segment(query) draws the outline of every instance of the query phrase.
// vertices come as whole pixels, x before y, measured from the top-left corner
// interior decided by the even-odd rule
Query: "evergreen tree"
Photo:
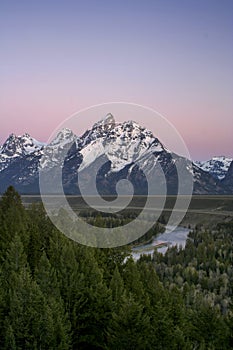
[[[147,297],[144,291],[143,284],[141,280],[141,277],[138,268],[137,264],[134,262],[132,258],[131,258],[127,260],[123,273],[124,282],[126,291],[129,294],[127,295],[131,294],[139,301],[143,301],[143,303],[146,303],[146,299]]]
[[[121,303],[123,298],[124,288],[124,282],[119,272],[118,267],[119,266],[116,266],[110,283],[110,288],[112,292],[112,297],[117,309],[119,307]]]
[[[108,289],[103,279],[103,274],[96,261],[94,255],[94,251],[83,246],[82,253],[82,258],[80,262],[80,277],[78,281],[78,285],[76,292],[74,310],[75,315],[74,320],[74,348],[88,349],[93,348],[104,348],[104,345],[107,341],[107,331],[110,319],[111,319],[111,307],[112,309],[111,293]]]
[[[4,343],[2,348],[5,350],[17,350],[15,339],[14,333],[11,324],[9,322],[8,318],[6,318],[5,321],[4,325],[5,333],[5,338],[3,343]]]
[[[144,313],[144,306],[135,301],[131,294],[128,297],[124,296],[124,299],[119,307],[118,311],[113,313],[113,318],[110,324],[109,329],[110,340],[109,341],[109,349],[125,349],[123,350],[132,349],[150,349],[151,346],[150,341],[151,328],[150,324],[150,320],[147,314]]]
[[[20,235],[22,242],[26,245],[28,242],[27,230],[29,222],[28,219],[27,214],[23,205],[21,199],[19,195],[11,185],[3,195],[0,207],[0,248],[1,256],[4,257],[9,244],[15,235],[16,234]]]

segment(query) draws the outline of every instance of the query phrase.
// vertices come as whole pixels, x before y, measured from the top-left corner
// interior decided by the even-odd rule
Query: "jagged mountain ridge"
[[[132,121],[116,123],[113,116],[109,113],[105,118],[96,123],[79,138],[71,130],[67,129],[60,131],[50,144],[46,146],[32,138],[27,134],[17,137],[11,134],[0,149],[0,192],[2,193],[9,185],[13,185],[21,193],[39,194],[39,168],[48,171],[61,161],[63,150],[67,143],[71,145],[64,162],[63,171],[63,186],[66,193],[73,194],[79,194],[77,174],[78,168],[84,175],[88,190],[88,179],[96,167],[96,159],[105,159],[105,164],[97,176],[97,187],[101,194],[116,194],[116,185],[119,180],[125,178],[129,179],[135,188],[135,194],[147,194],[147,182],[144,174],[138,163],[149,173],[159,163],[165,175],[169,194],[175,194],[177,190],[177,175],[175,163],[182,158],[166,149],[152,133],[152,132]],[[224,183],[194,164],[187,169],[194,174],[194,194],[212,194],[229,193],[232,187],[230,181]]]
[[[39,142],[30,136],[29,134],[25,133],[24,135],[20,136],[16,136],[15,134],[11,134],[5,142],[0,148],[0,171],[1,171],[6,168],[9,164],[17,158],[22,158],[28,156],[32,154],[36,156],[38,155],[45,144]]]
[[[222,181],[223,185],[229,188],[232,194],[233,192],[233,160],[230,165],[226,175],[225,177]]]
[[[216,178],[220,180],[224,179],[227,173],[231,163],[233,160],[233,159],[228,157],[222,156],[213,157],[212,159],[205,161],[198,161],[194,162],[195,164],[203,170],[210,173],[212,175]]]

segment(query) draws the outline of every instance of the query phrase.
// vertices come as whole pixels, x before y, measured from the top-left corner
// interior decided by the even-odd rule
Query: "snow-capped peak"
[[[106,116],[99,121],[94,124],[92,128],[86,131],[81,137],[82,142],[83,146],[84,146],[88,144],[94,140],[107,136],[115,126],[116,124],[115,120],[112,114],[110,113],[109,112]]]
[[[17,136],[14,134],[10,134],[6,141],[4,143],[0,148],[0,171],[6,169],[11,162],[18,158],[22,158],[26,156],[37,155],[42,151],[44,144],[39,142],[30,136],[29,134],[25,133],[25,134],[21,136]]]
[[[131,120],[126,122],[116,124],[112,124],[110,130],[102,129],[99,124],[95,124],[92,130],[85,133],[83,137],[83,146],[81,152],[83,159],[80,169],[82,170],[88,167],[94,160],[103,155],[107,156],[111,163],[111,171],[115,172],[121,170],[127,165],[140,159],[148,153],[158,153],[163,152],[164,148],[157,138],[154,137],[152,132],[139,125]]]
[[[96,123],[94,124],[92,129],[95,129],[101,127],[101,128],[106,127],[104,128],[108,127],[108,128],[116,125],[114,124],[116,123],[114,117],[111,113],[108,113],[106,116]]]
[[[25,133],[25,134],[21,136],[17,136],[14,134],[10,134],[9,136],[1,148],[1,156],[14,157],[30,154],[40,150],[43,146],[43,144],[39,142],[30,136],[29,134]]]
[[[211,174],[216,178],[220,179],[220,180],[224,178],[228,170],[233,159],[223,156],[216,156],[211,159],[206,161],[197,161],[193,163],[203,170],[210,173]]]
[[[132,136],[132,138],[140,136],[145,137],[154,138],[153,133],[145,128],[139,125],[139,124],[132,120],[131,120],[124,122],[117,125],[115,128],[116,133],[120,133],[126,135],[131,138]]]
[[[50,142],[49,146],[55,146],[60,145],[58,146],[63,146],[69,142],[74,140],[78,137],[68,128],[63,128],[65,129],[60,130],[53,140]]]

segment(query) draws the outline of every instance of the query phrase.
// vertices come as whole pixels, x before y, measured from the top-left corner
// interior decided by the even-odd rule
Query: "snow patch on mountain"
[[[114,116],[110,113],[109,112],[106,116],[93,125],[92,129],[101,128],[110,128],[116,124]]]
[[[43,144],[31,137],[29,134],[25,133],[24,135],[20,136],[16,136],[15,134],[11,134],[2,146],[0,151],[2,156],[3,155],[11,157],[16,157],[20,155],[25,155],[33,153],[36,151],[40,150],[43,146]]]
[[[100,157],[111,162],[110,169],[106,167],[99,172],[100,177],[99,184],[105,193],[114,193],[114,185],[123,173],[127,177],[131,176],[135,179],[135,183],[138,193],[146,193],[143,174],[153,174],[156,167],[161,168],[167,179],[169,193],[176,193],[176,173],[175,168],[181,157],[168,150],[150,131],[131,120],[126,122],[117,123],[112,114],[108,113],[105,117],[95,124],[79,138],[69,129],[62,129],[48,145],[39,142],[27,134],[20,136],[11,134],[6,141],[0,148],[0,168],[2,189],[9,184],[20,185],[22,192],[29,185],[33,184],[29,191],[38,191],[38,183],[39,171],[43,169],[49,172],[54,167],[60,167],[64,169],[63,175],[64,185],[69,193],[76,193],[77,189],[77,171],[88,169],[83,173],[88,186],[88,179],[99,163],[95,161]],[[226,182],[218,180],[224,178],[233,159],[225,157],[215,157],[207,162],[184,163],[185,170],[194,175],[195,193],[228,193],[232,180],[232,171]]]
[[[41,158],[39,166],[40,169],[49,169],[59,164],[62,167],[64,160],[68,154],[71,147],[75,145],[76,149],[80,143],[80,139],[68,128],[63,128],[65,129],[61,129],[58,133],[53,139],[44,149],[44,151]]]
[[[194,164],[196,165],[204,171],[209,173],[216,178],[220,180],[221,180],[225,177],[228,170],[233,159],[224,156],[221,156],[217,157],[213,157],[212,159],[205,161],[195,161]]]
[[[11,134],[0,148],[0,171],[7,168],[8,165],[15,159],[20,157],[21,158],[31,155],[38,155],[38,153],[40,153],[44,146],[44,144],[31,137],[29,134],[25,133],[24,135],[20,136],[16,136],[15,134]]]
[[[65,145],[73,140],[76,140],[77,138],[77,137],[69,128],[65,128],[61,130],[60,130],[53,140],[50,142],[48,146],[50,147],[54,147],[59,146],[60,148],[65,146]]]
[[[79,170],[86,168],[97,158],[104,155],[111,161],[111,172],[117,172],[124,168],[127,165],[137,161],[148,152],[148,154],[162,152],[164,148],[157,138],[153,136],[152,132],[140,126],[136,123],[132,121],[128,121],[120,124],[115,124],[115,120],[113,123],[112,115],[108,115],[108,122],[110,118],[111,124],[107,131],[105,128],[100,136],[99,132],[96,139],[92,140],[94,135],[92,131],[101,128],[105,125],[103,119],[103,122],[95,124],[90,133],[85,135],[84,140],[84,146],[80,151],[83,157],[82,163]]]

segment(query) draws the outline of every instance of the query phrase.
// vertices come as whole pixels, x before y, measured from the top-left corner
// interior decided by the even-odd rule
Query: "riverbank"
[[[165,231],[164,233],[160,234],[154,238],[150,244],[145,244],[137,246],[132,248],[132,255],[134,259],[134,260],[138,260],[142,254],[151,255],[152,255],[155,248],[159,252],[163,254],[165,254],[168,248],[169,247],[173,246],[184,247],[189,233],[190,229],[182,227],[179,226],[172,231]]]

